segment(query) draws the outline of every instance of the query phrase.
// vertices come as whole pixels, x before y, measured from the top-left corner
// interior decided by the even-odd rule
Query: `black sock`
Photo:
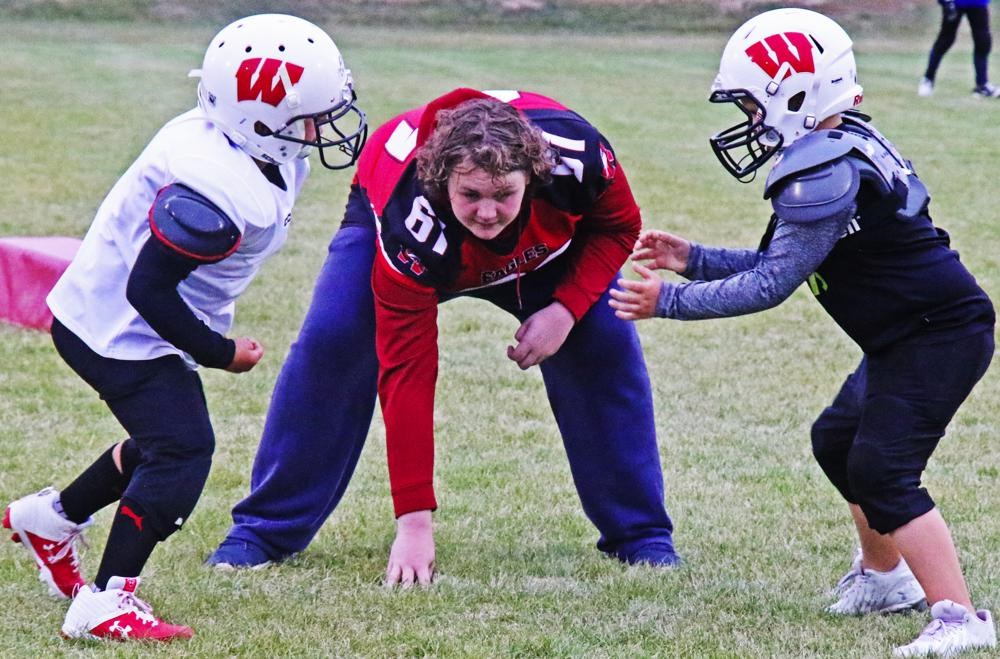
[[[159,539],[146,518],[146,512],[141,505],[126,498],[121,501],[112,524],[108,540],[97,575],[93,583],[98,588],[102,590],[106,588],[108,580],[113,576],[128,577],[138,577]]]
[[[140,454],[133,440],[129,439],[122,444],[121,457],[123,471],[119,471],[114,462],[113,455],[114,445],[104,453],[60,493],[60,501],[65,517],[75,523],[80,524],[87,520],[92,514],[119,499],[127,486],[140,458]]]

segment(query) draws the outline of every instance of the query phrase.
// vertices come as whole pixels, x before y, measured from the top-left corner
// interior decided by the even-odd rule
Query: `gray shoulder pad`
[[[241,234],[235,223],[206,197],[181,184],[172,184],[160,190],[149,212],[149,222],[152,233],[166,246],[178,254],[204,262],[216,262],[230,255],[239,246]]]
[[[798,140],[780,153],[768,176],[765,185],[764,198],[769,199],[774,193],[776,188],[782,181],[799,173],[840,159],[856,146],[851,139],[843,139],[844,133],[840,131],[831,131],[825,130],[811,133]]]
[[[834,216],[846,209],[854,202],[860,186],[860,173],[849,158],[841,159],[799,174],[791,178],[786,177],[771,200],[774,211],[780,219],[793,223],[808,223]]]

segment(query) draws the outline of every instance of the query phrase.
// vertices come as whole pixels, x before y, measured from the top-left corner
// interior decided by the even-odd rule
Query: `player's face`
[[[476,237],[483,240],[490,240],[497,237],[517,216],[520,211],[528,181],[527,172],[517,171],[496,177],[480,168],[462,165],[454,170],[448,180],[448,193],[452,211],[460,223]]]
[[[754,123],[761,121],[763,114],[761,109],[753,99],[744,97],[736,101],[752,119]]]
[[[306,118],[304,121],[304,134],[303,139],[309,142],[316,142],[317,130],[315,121],[311,118]]]

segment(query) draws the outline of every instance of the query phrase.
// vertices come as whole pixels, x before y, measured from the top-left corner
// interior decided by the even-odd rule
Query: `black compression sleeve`
[[[198,318],[180,296],[176,288],[200,263],[170,250],[152,235],[141,250],[129,277],[126,294],[129,302],[146,322],[164,339],[179,349],[191,355],[197,363],[207,367],[224,368],[231,363],[235,355],[235,342],[214,331]]]

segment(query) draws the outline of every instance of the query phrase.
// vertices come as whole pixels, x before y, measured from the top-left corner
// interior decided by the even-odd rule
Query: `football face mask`
[[[755,173],[783,144],[782,135],[765,124],[766,110],[758,104],[750,92],[743,89],[713,91],[709,98],[711,103],[733,103],[745,116],[745,120],[713,135],[709,141],[713,151],[725,169],[741,182],[750,182],[754,177]]]
[[[326,168],[336,170],[350,167],[355,164],[367,139],[368,127],[365,113],[355,105],[356,95],[351,87],[349,99],[321,113],[295,116],[285,125],[272,132],[260,123],[258,130],[274,138],[303,145],[298,157],[307,158],[313,148],[318,151],[321,162]],[[305,124],[306,120],[312,120],[315,128],[313,139],[307,139]]]

